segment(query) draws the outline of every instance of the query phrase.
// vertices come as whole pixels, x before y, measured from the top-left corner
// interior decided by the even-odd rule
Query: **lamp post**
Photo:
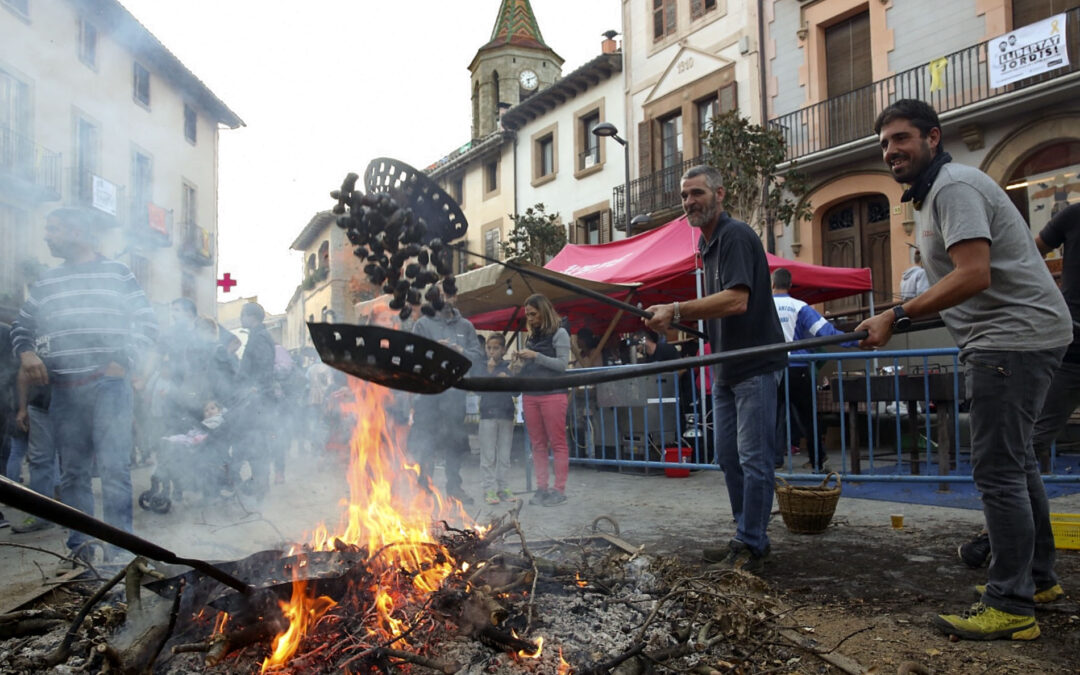
[[[631,233],[630,198],[630,150],[627,142],[618,135],[618,129],[612,124],[608,122],[604,122],[597,125],[591,132],[598,137],[610,137],[623,146],[625,167],[624,210],[624,229],[628,237]]]

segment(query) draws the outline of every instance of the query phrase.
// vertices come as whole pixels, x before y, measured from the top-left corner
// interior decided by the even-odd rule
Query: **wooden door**
[[[871,267],[875,305],[892,302],[892,286],[890,224],[888,199],[882,195],[871,195],[847,201],[830,208],[822,218],[822,256],[823,264],[836,267]],[[858,295],[827,302],[825,310],[835,313],[858,309],[864,301],[863,296]]]

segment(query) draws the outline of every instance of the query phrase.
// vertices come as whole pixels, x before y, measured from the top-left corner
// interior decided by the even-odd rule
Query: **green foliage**
[[[777,166],[785,162],[786,146],[781,130],[753,124],[733,110],[714,117],[705,137],[706,153],[704,162],[720,170],[724,178],[725,193],[724,204],[727,212],[751,225],[759,234],[766,231],[766,224],[778,220],[785,223],[813,218],[810,203],[798,201],[807,192],[806,177],[793,169],[786,170],[781,177],[777,172]]]
[[[507,241],[499,243],[506,258],[522,259],[541,266],[560,251],[567,242],[566,228],[559,222],[559,213],[546,213],[544,204],[539,203],[534,206],[527,208],[524,214],[509,214],[514,226],[508,236]]]

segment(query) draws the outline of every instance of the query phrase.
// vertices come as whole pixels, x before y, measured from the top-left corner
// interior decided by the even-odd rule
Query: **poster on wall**
[[[1066,14],[1062,13],[1044,20],[1033,23],[988,41],[988,50],[990,54],[988,61],[990,87],[997,88],[1027,78],[1069,65],[1066,34]]]
[[[1027,177],[1028,217],[1033,235],[1037,235],[1053,217],[1068,205],[1080,202],[1080,165],[1073,165],[1047,173]],[[1047,259],[1054,259],[1061,256],[1060,249],[1047,254]]]

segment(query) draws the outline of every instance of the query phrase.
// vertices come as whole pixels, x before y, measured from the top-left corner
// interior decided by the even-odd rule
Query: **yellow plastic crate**
[[[1055,539],[1056,548],[1061,549],[1067,549],[1080,550],[1080,514],[1050,513],[1052,531]]]

